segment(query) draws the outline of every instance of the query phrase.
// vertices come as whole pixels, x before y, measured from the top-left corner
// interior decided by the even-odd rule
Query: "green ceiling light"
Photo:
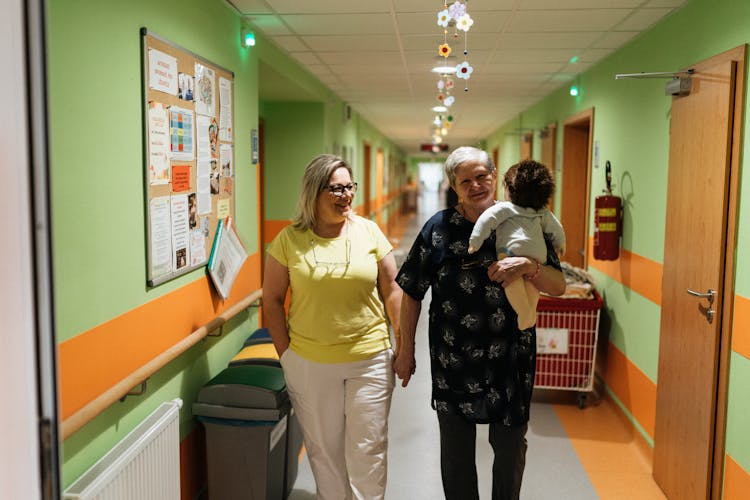
[[[578,86],[574,84],[574,85],[571,86],[569,90],[569,94],[574,97],[579,95],[579,90]]]
[[[241,36],[241,42],[243,47],[250,47],[255,46],[256,41],[254,33],[247,29],[243,29]]]

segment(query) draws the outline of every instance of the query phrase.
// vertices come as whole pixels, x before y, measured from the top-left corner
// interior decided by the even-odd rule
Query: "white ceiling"
[[[437,13],[445,7],[441,0],[227,0],[248,20],[407,153],[417,152],[420,143],[430,142],[430,125],[435,115],[430,108],[438,104],[437,75],[429,71],[445,38],[437,22]],[[448,112],[455,118],[445,141],[452,146],[475,143],[554,90],[564,85],[683,5],[688,0],[471,0],[466,2],[467,11],[475,21],[467,37],[468,59],[474,70],[465,93],[463,80],[454,79],[455,103]],[[303,90],[273,74],[272,85],[260,85],[261,99],[309,99]],[[447,38],[460,62],[463,58],[463,37],[454,42],[451,28]]]

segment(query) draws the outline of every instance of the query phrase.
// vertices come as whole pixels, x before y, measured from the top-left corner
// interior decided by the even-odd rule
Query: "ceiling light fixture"
[[[443,75],[448,75],[456,73],[456,66],[457,66],[455,57],[450,56],[445,58],[439,56],[431,70],[432,72],[437,73]]]

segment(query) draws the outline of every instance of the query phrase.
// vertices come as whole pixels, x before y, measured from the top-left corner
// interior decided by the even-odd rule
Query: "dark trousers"
[[[476,424],[467,421],[460,416],[437,413],[440,429],[442,482],[446,500],[479,500],[475,455],[476,443]],[[508,427],[498,423],[489,423],[489,440],[494,452],[492,495],[492,500],[518,500],[525,464],[527,424],[513,427]]]

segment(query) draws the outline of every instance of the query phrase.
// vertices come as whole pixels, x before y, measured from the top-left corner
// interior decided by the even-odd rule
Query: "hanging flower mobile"
[[[452,38],[457,43],[462,34],[464,43],[463,52],[464,60],[455,67],[455,77],[465,81],[464,91],[468,91],[468,80],[471,76],[473,69],[468,60],[468,33],[475,22],[467,11],[468,0],[456,0],[451,3],[447,0],[443,0],[443,7],[437,14],[437,25],[443,29],[443,41],[437,46],[438,54],[447,60],[450,55],[456,48],[453,41],[448,40],[449,30],[453,28]],[[437,83],[437,100],[446,107],[451,107],[455,102],[455,98],[450,94],[455,84],[451,74],[442,74]],[[445,133],[452,123],[453,115],[435,117],[437,124]]]
[[[448,43],[448,30],[451,25],[455,28],[453,38],[459,38],[459,32],[464,32],[464,61],[456,68],[457,73],[462,66],[463,74],[462,79],[468,80],[473,70],[468,62],[468,32],[475,23],[467,11],[467,0],[457,0],[448,6],[448,0],[444,0],[443,9],[437,13],[437,24],[443,28],[444,39],[444,43],[439,46],[438,51],[440,55],[447,58],[452,49]],[[464,91],[468,91],[468,82],[466,82]]]

